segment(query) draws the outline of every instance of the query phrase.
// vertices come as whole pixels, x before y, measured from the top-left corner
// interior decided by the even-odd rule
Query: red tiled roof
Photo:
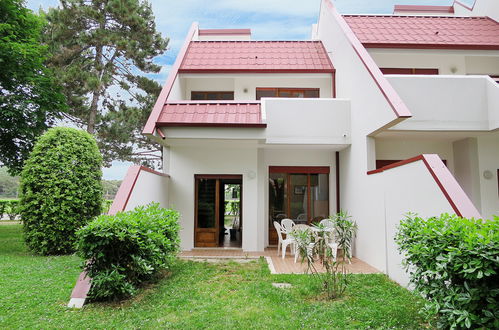
[[[260,102],[215,101],[171,101],[165,104],[155,126],[178,126],[201,127],[265,127],[266,125],[262,120],[260,106]]]
[[[179,71],[184,73],[193,72],[308,72],[333,72],[334,68],[321,42],[317,41],[192,41],[190,44]]]
[[[394,5],[394,12],[415,12],[448,13],[454,13],[454,7],[452,6],[441,6],[421,5]]]
[[[347,15],[343,17],[363,45],[368,48],[429,48],[452,49],[486,49],[499,50],[499,23],[487,17],[452,17],[418,16],[383,16]]]

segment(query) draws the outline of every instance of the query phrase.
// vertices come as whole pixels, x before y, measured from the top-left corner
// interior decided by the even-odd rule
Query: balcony
[[[236,140],[252,140],[268,145],[315,145],[343,147],[350,144],[350,101],[342,99],[316,98],[262,98],[261,101],[172,101],[165,103],[156,124],[162,135],[169,140],[176,139],[213,139]]]
[[[322,98],[318,99],[294,98],[262,98],[262,118],[267,123],[266,134],[266,144],[320,145],[345,145],[350,144],[350,101],[342,99],[330,99]]]
[[[489,131],[499,128],[499,85],[490,78],[485,76],[426,76],[411,75],[393,76],[387,75],[386,77],[412,112],[413,117],[406,120],[392,127],[392,130],[446,131]]]

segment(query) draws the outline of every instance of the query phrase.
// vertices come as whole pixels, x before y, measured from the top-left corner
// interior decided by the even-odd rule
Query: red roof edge
[[[198,35],[206,35],[204,36],[211,35],[251,35],[251,29],[199,29]]]
[[[471,45],[449,44],[422,44],[400,43],[363,43],[364,48],[386,48],[409,49],[444,49],[467,50],[499,50],[499,45]]]
[[[452,6],[441,6],[421,5],[394,5],[394,14],[396,11],[401,12],[417,12],[438,13],[454,13],[454,7]]]
[[[423,154],[418,156],[397,162],[372,171],[368,171],[367,174],[370,175],[378,173],[414,162],[422,160],[428,170],[446,198],[456,214],[461,217],[481,219],[482,217],[462,188],[438,155],[436,154]]]
[[[132,165],[128,170],[126,175],[122,183],[119,188],[114,200],[108,212],[109,215],[114,215],[118,213],[124,211],[128,202],[137,180],[141,171],[152,173],[157,175],[169,177],[164,173],[159,172],[144,166],[136,165]]]
[[[383,95],[398,118],[409,118],[413,116],[410,111],[392,86],[384,76],[379,68],[355,34],[351,29],[345,19],[340,15],[331,1],[332,0],[323,0],[325,3],[327,8],[336,20],[349,40],[351,45],[371,76]]]
[[[334,73],[336,69],[332,68],[330,69],[321,69],[317,70],[309,69],[179,69],[178,72],[181,73]]]
[[[150,115],[142,132],[142,134],[154,134],[155,126],[157,119],[158,119],[164,104],[168,97],[178,74],[179,69],[186,53],[191,40],[198,29],[198,22],[193,22],[186,37],[183,45],[178,54],[174,64],[168,76],[168,78],[164,86],[161,91]]]

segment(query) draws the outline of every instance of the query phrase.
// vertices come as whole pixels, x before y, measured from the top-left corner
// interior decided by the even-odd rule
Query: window
[[[191,94],[191,100],[234,100],[234,92],[232,91],[192,91]]]
[[[426,68],[380,68],[381,72],[384,74],[406,74],[411,75],[409,74],[426,75],[436,75],[440,74],[438,69]]]
[[[294,98],[319,98],[319,88],[256,88],[256,99],[259,100],[263,97],[273,97]]]

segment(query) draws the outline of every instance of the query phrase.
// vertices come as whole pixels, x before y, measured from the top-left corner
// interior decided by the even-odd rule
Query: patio
[[[194,249],[190,251],[182,251],[180,257],[184,259],[214,262],[225,260],[231,260],[242,261],[256,259],[263,257],[265,258],[269,266],[270,272],[273,274],[302,274],[306,272],[306,264],[303,264],[298,261],[294,264],[294,256],[289,254],[283,260],[281,256],[277,256],[277,248],[268,248],[261,252],[245,252],[241,249],[235,249],[207,248],[205,249]],[[380,273],[380,271],[359,259],[353,257],[351,261],[353,263],[346,265],[346,268],[349,273],[356,274],[367,274]]]

